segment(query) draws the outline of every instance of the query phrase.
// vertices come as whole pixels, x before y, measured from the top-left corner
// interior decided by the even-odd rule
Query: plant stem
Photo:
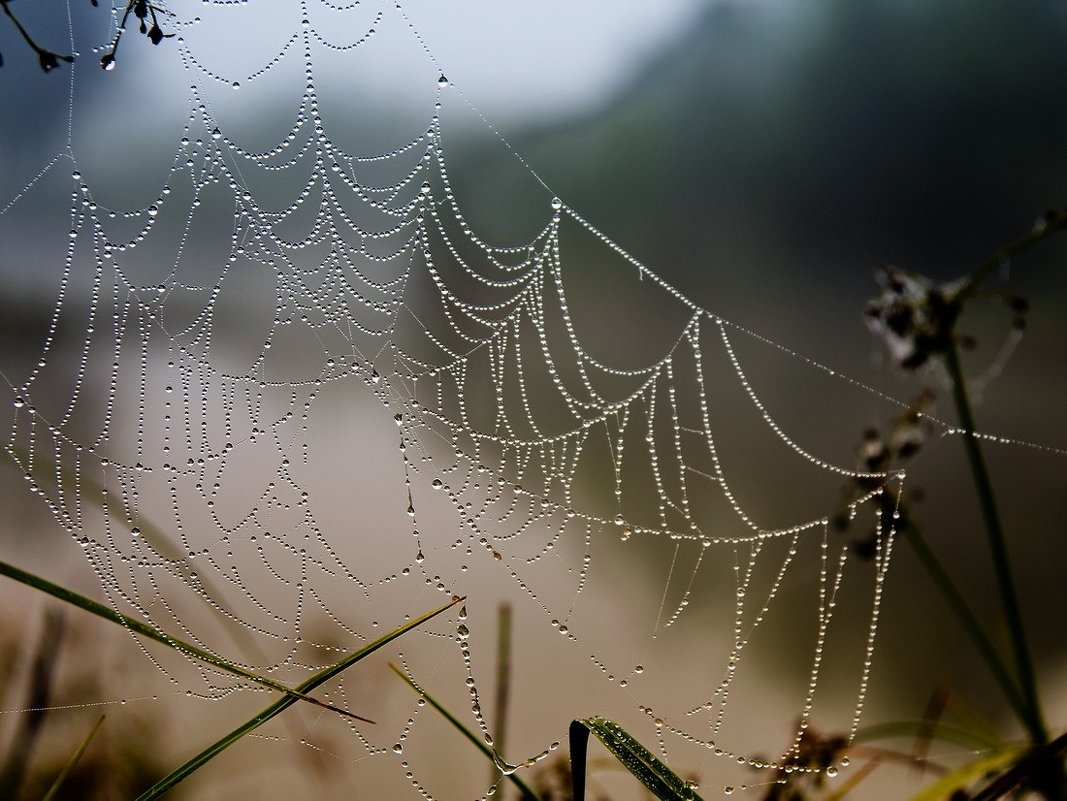
[[[512,624],[511,608],[509,604],[503,602],[498,609],[498,624],[496,694],[493,719],[495,748],[501,753],[506,752],[511,668],[511,632]]]
[[[979,651],[1015,713],[1023,724],[1030,730],[1030,710],[1015,681],[983,626],[914,522],[909,522],[902,532],[944,599],[968,634]]]
[[[87,749],[106,717],[101,716],[83,740],[59,773],[42,801],[53,801],[56,797],[64,783],[75,768]]]
[[[975,433],[976,429],[957,349],[953,343],[945,350],[945,361],[952,383],[953,396],[967,454],[985,526],[1000,597],[1009,631],[1021,691],[1027,708],[1026,725],[1034,742],[1041,746],[1049,741],[1038,697],[1033,666],[1027,642],[1017,593],[1011,571],[1010,562],[996,501],[987,467]]]
[[[494,781],[501,775],[499,753],[495,748],[491,748],[436,699],[430,695],[403,670],[393,663],[389,663],[389,667],[404,681],[433,707],[440,714],[469,741],[483,753],[498,768],[494,773]],[[506,774],[507,779],[518,788],[524,801],[541,801],[540,797],[514,772]]]

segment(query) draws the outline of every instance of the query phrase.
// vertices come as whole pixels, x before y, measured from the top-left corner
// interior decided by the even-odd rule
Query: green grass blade
[[[570,728],[573,791],[574,801],[584,801],[585,793],[584,781],[588,732],[594,734],[615,758],[653,794],[662,801],[702,801],[692,785],[679,777],[619,725],[603,717],[593,717],[573,721]]]
[[[979,791],[973,794],[973,801],[997,801],[1009,796],[1016,797],[1019,789],[1027,786],[1042,798],[1058,800],[1064,798],[1063,759],[1067,749],[1067,734],[1062,734],[1047,745],[1032,747],[1022,753],[1004,772],[997,776]]]
[[[262,711],[193,757],[140,796],[137,801],[149,801],[160,797],[242,737],[285,710],[300,698],[287,695]],[[447,610],[464,599],[456,598],[447,604],[411,620],[318,673],[297,687],[297,693],[309,692],[342,672],[354,664],[416,627]]]
[[[955,744],[976,751],[983,751],[1002,748],[1005,742],[998,738],[990,738],[985,734],[963,727],[941,722],[932,725],[927,721],[897,721],[869,726],[858,731],[855,739],[856,743],[869,742],[894,738],[907,738],[928,737],[934,740]]]
[[[107,514],[119,525],[129,525],[129,521],[121,514],[119,508],[103,501],[107,488],[84,473],[76,473],[59,465],[45,453],[37,452],[32,460],[28,451],[9,444],[4,451],[10,459],[12,465],[21,468],[26,464],[34,464],[32,476],[36,483],[48,483],[60,489],[68,487],[80,497],[91,502]],[[196,570],[185,558],[184,554],[163,529],[140,513],[136,520],[140,533],[140,538],[179,573],[183,574],[210,610],[225,619],[232,618],[223,605],[224,594],[202,573]],[[228,626],[226,630],[239,646],[247,650],[249,656],[262,661],[262,653],[254,641],[239,627]]]
[[[585,801],[585,792],[588,738],[590,729],[578,720],[573,720],[569,727],[569,738],[571,770],[572,793],[574,801]]]
[[[161,630],[123,614],[80,594],[4,562],[0,562],[0,574],[32,587],[98,616],[116,623],[136,633],[225,671],[307,702],[365,722],[372,722],[349,711],[326,703],[276,681],[259,675],[239,665],[198,647],[178,639]]]
[[[10,460],[9,464],[26,470],[24,465],[33,464],[32,477],[36,483],[47,482],[60,489],[69,486],[82,498],[93,503],[120,525],[127,525],[129,521],[120,512],[120,507],[104,502],[106,487],[82,472],[76,474],[58,464],[46,453],[38,451],[31,460],[29,452],[10,443],[4,451]],[[165,559],[176,572],[180,573],[211,612],[229,623],[236,619],[224,603],[224,595],[205,573],[200,572],[186,560],[181,550],[164,530],[142,514],[138,514],[137,519],[141,539],[160,556]],[[254,638],[242,626],[226,625],[225,630],[248,662],[261,663],[266,661],[264,653]],[[290,716],[285,720],[295,740],[303,739],[305,734],[302,721]],[[305,752],[317,755],[319,752]]]
[[[62,491],[68,488],[106,512],[117,523],[124,526],[129,524],[116,507],[101,500],[107,491],[105,486],[95,481],[83,472],[76,474],[72,470],[62,467],[46,453],[35,451],[31,460],[29,451],[13,445],[8,445],[3,449],[15,467],[24,469],[23,464],[33,464],[32,479],[37,484],[46,483]],[[165,532],[145,517],[138,516],[137,523],[142,538],[162,557],[172,561],[191,574],[199,577],[193,567],[185,562],[184,555]]]
[[[61,787],[78,763],[103,722],[105,718],[101,716],[94,725],[59,773],[48,791],[41,801],[53,801],[53,800]]]
[[[984,754],[975,759],[964,764],[930,784],[912,797],[911,801],[939,801],[952,797],[958,792],[964,791],[975,782],[988,775],[996,773],[1010,766],[1025,749],[1020,746],[1014,746]]]
[[[390,668],[402,679],[418,693],[440,714],[471,742],[496,766],[498,759],[497,754],[479,737],[467,727],[443,705],[430,695],[404,672],[394,664],[389,664]],[[539,796],[515,774],[511,773],[506,777],[522,792],[522,797],[528,801],[540,801]]]

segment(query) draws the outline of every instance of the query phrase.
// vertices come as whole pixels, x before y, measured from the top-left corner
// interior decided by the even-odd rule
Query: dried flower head
[[[961,308],[957,295],[963,283],[935,284],[925,277],[886,265],[878,271],[876,276],[884,291],[869,303],[865,315],[868,328],[883,341],[897,364],[906,370],[915,370],[928,362],[931,357],[948,349],[953,343],[953,330]]]
[[[139,21],[138,30],[148,38],[153,45],[158,45],[166,38],[172,38],[176,34],[165,34],[160,26],[157,13],[170,13],[146,0],[128,0],[125,11],[122,17],[110,50],[100,59],[100,65],[105,71],[114,69],[116,62],[116,54],[123,35],[126,29],[126,24],[131,12]]]
[[[935,402],[934,392],[925,389],[906,411],[897,417],[884,433],[873,427],[866,430],[857,451],[857,469],[861,474],[850,479],[844,491],[847,506],[851,510],[862,498],[876,509],[877,524],[868,524],[869,518],[864,517],[865,525],[861,532],[851,539],[852,551],[862,559],[869,559],[875,556],[880,531],[903,531],[909,524],[909,514],[905,503],[896,491],[886,486],[884,477],[863,475],[867,473],[884,474],[898,469],[916,456],[928,438],[931,430],[926,414]],[[842,532],[852,529],[853,517],[851,511],[843,511],[833,518],[834,526]],[[880,494],[871,493],[880,489]]]

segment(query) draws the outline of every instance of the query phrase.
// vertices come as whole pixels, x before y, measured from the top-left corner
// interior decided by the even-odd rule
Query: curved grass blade
[[[925,787],[918,793],[912,797],[912,801],[940,801],[954,796],[957,792],[964,791],[976,781],[988,775],[996,773],[1012,765],[1025,749],[1020,746],[1013,746],[983,754],[977,758],[964,764]]]
[[[1063,734],[1046,745],[1032,747],[1018,758],[1005,772],[994,779],[980,791],[973,795],[973,801],[997,801],[1017,791],[1020,786],[1028,785],[1044,797],[1055,798],[1062,797],[1063,780],[1062,776],[1064,755],[1067,751],[1067,734]],[[1044,789],[1051,780],[1053,787]]]
[[[257,728],[295,703],[300,696],[287,695],[262,711],[193,757],[140,796],[137,801],[149,801],[160,797],[246,734]],[[451,602],[411,620],[316,674],[295,689],[299,694],[311,691],[377,650],[409,631],[461,602],[465,598],[455,598]]]
[[[661,801],[703,801],[692,784],[680,778],[620,726],[612,721],[600,716],[572,721],[570,731],[573,792],[574,801],[585,801],[586,752],[589,732],[593,733],[621,764]]]
[[[76,750],[57,776],[55,780],[46,794],[41,801],[52,801],[69,775],[78,763],[106,717],[101,716],[94,725]]]
[[[491,748],[446,708],[430,695],[425,690],[403,671],[394,664],[390,663],[389,667],[402,679],[418,693],[439,713],[482,752],[495,766],[499,760],[495,751]],[[522,797],[528,801],[540,801],[539,797],[523,780],[512,772],[505,777],[510,781],[520,790]]]
[[[175,650],[200,660],[222,670],[278,691],[295,698],[365,722],[372,722],[351,712],[329,704],[274,680],[259,675],[239,665],[198,647],[178,639],[162,631],[61,586],[4,562],[0,562],[0,573],[98,616],[116,623],[138,634],[161,643]]]
[[[995,739],[967,728],[949,724],[939,721],[931,727],[928,721],[899,721],[868,726],[858,731],[855,739],[856,743],[870,742],[894,738],[913,738],[925,736],[933,740],[956,744],[975,751],[985,751],[1004,747],[1004,741],[999,738]]]
[[[103,501],[107,488],[83,472],[77,473],[60,465],[43,452],[35,453],[33,459],[25,449],[9,444],[3,451],[9,458],[12,465],[25,470],[24,465],[33,465],[31,474],[35,482],[48,482],[63,492],[69,485],[81,498],[91,501],[121,526],[128,522],[119,512],[119,508]],[[196,597],[205,602],[205,607],[228,623],[236,618],[225,605],[223,593],[208,576],[189,564],[180,550],[164,530],[143,514],[138,514],[137,521],[141,539],[183,577],[195,591]],[[246,661],[262,664],[266,661],[264,653],[254,638],[241,626],[226,625],[224,629],[244,656]],[[295,717],[287,717],[286,722],[295,740],[305,739],[306,732],[302,721]],[[312,763],[321,771],[320,753],[316,751],[304,751],[312,756]]]
[[[35,453],[33,460],[25,449],[9,444],[4,450],[14,467],[23,468],[23,464],[33,464],[32,478],[37,483],[47,482],[63,492],[68,487],[80,497],[91,502],[107,514],[119,525],[129,525],[116,506],[105,503],[102,499],[107,493],[106,487],[83,473],[77,473],[58,464],[45,453]],[[181,573],[197,591],[197,597],[205,601],[208,609],[224,618],[233,618],[222,605],[223,593],[206,576],[191,565],[164,530],[142,514],[138,514],[137,523],[141,539],[159,556],[168,562],[176,572]],[[262,652],[242,628],[229,626],[226,630],[239,646],[248,651],[250,656],[262,661]]]

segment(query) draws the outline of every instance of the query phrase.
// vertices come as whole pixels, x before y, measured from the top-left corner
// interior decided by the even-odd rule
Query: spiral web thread
[[[505,247],[492,244],[469,225],[448,174],[441,108],[462,101],[435,65],[427,80],[436,83],[420,134],[381,153],[349,153],[330,138],[315,82],[317,56],[358,52],[388,28],[409,32],[416,52],[421,42],[399,5],[366,3],[321,6],[360,31],[344,43],[318,29],[304,0],[301,25],[269,63],[237,79],[205,67],[184,35],[194,20],[172,17],[189,94],[188,117],[164,187],[143,207],[118,211],[99,203],[72,147],[45,170],[71,165],[70,237],[55,309],[36,367],[11,385],[14,404],[6,444],[32,490],[82,549],[110,604],[201,646],[232,656],[233,644],[211,627],[221,624],[246,643],[244,664],[270,675],[302,676],[380,634],[359,609],[401,586],[426,590],[402,597],[409,612],[462,593],[485,571],[506,576],[567,647],[591,663],[600,679],[639,697],[644,665],[601,654],[593,611],[581,615],[599,564],[592,555],[602,541],[670,553],[670,568],[648,637],[654,641],[681,623],[713,566],[728,566],[726,636],[718,676],[670,715],[630,702],[652,722],[661,754],[682,741],[726,762],[776,770],[795,756],[812,717],[838,593],[852,559],[822,513],[770,526],[733,490],[730,462],[719,449],[718,388],[738,388],[780,452],[833,481],[864,480],[874,489],[847,505],[853,517],[872,496],[903,484],[903,473],[862,473],[831,463],[804,446],[776,421],[748,376],[737,342],[754,335],[690,301],[551,194],[545,196],[543,227],[528,241]],[[382,533],[401,548],[378,560],[379,542],[339,542],[337,524],[323,524],[309,465],[317,454],[311,431],[323,397],[352,390],[378,401],[395,423],[400,459],[388,468],[404,481],[407,534]],[[817,565],[816,621],[794,735],[778,759],[743,754],[727,741],[728,702],[752,641],[800,562]],[[677,335],[661,357],[643,366],[614,367],[582,345],[583,322],[568,301],[567,238],[590,237],[598,249],[636,270],[643,289],[673,307]],[[253,150],[228,133],[205,96],[212,86],[244,86],[301,58],[307,85],[292,127],[272,148]],[[847,731],[854,738],[867,690],[883,584],[894,538],[879,520]],[[213,700],[253,688],[209,666],[139,646],[180,692]],[[432,793],[402,744],[428,712],[419,708],[396,735],[351,726],[348,759],[371,755],[396,762],[415,791]],[[472,660],[466,609],[455,619],[407,636],[448,643],[444,653],[461,656],[470,700],[464,718],[492,743]],[[238,274],[258,276],[249,297],[269,290],[266,337],[243,357],[228,347],[245,325],[229,316],[228,288]],[[229,207],[233,214],[222,257],[209,262],[195,255],[202,218]],[[257,181],[304,175],[282,204],[257,197]],[[148,282],[142,252],[159,265],[155,248],[168,249],[167,269]],[[502,773],[549,756],[556,742],[512,764],[499,757]],[[73,331],[84,332],[72,358],[58,352]],[[358,711],[341,680],[329,698]],[[452,509],[446,525],[422,510],[424,505]],[[6,207],[7,213],[32,200],[33,184]],[[308,630],[311,618],[328,620],[329,635]],[[407,650],[404,664],[416,674],[424,670]],[[212,609],[211,625],[187,610]]]

